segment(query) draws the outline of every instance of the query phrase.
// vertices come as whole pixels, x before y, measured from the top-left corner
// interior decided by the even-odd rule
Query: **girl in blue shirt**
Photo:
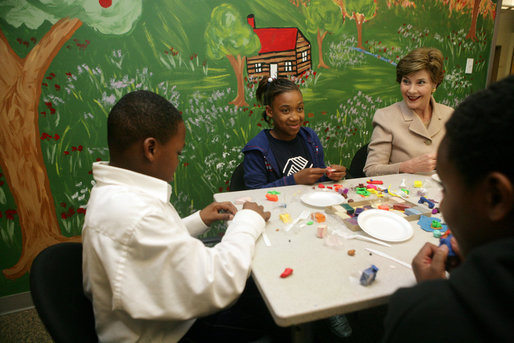
[[[259,83],[256,93],[257,100],[266,108],[262,115],[267,123],[272,125],[272,129],[265,129],[248,142],[243,150],[244,156],[244,178],[246,187],[253,189],[299,184],[313,184],[317,182],[332,180],[338,181],[346,175],[346,168],[338,165],[325,166],[323,148],[321,143],[315,132],[310,128],[302,126],[304,119],[304,106],[302,93],[297,85],[289,79],[283,79],[263,78]]]

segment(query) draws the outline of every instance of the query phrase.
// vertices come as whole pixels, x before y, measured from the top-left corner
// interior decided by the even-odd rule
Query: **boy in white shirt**
[[[93,166],[93,175],[96,183],[91,192],[83,229],[83,281],[85,292],[92,300],[98,337],[101,342],[177,342],[187,333],[197,318],[219,311],[235,302],[243,291],[249,274],[256,241],[262,232],[270,214],[254,203],[246,203],[239,212],[231,203],[214,203],[182,220],[169,201],[172,189],[170,185],[179,161],[179,156],[185,144],[185,125],[177,109],[163,97],[148,91],[135,91],[124,96],[112,109],[108,118],[108,141],[111,162],[96,162]],[[221,242],[211,249],[193,237],[204,232],[216,220],[232,220]],[[214,331],[209,333],[214,339],[218,333]],[[239,329],[235,332],[246,334]]]

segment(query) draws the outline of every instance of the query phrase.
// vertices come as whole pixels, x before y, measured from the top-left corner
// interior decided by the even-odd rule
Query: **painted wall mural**
[[[489,52],[495,19],[496,1],[486,0],[236,0],[79,0],[0,0],[0,270],[0,297],[28,290],[28,271],[34,257],[45,247],[59,242],[80,240],[81,227],[92,182],[91,165],[95,160],[109,160],[106,139],[106,117],[111,107],[123,94],[136,89],[150,89],[169,99],[183,114],[187,129],[186,147],[173,184],[173,203],[183,216],[212,202],[212,193],[227,191],[231,173],[242,160],[241,147],[265,126],[255,95],[258,79],[272,75],[291,78],[301,87],[306,106],[305,125],[312,127],[323,141],[327,162],[348,165],[358,148],[370,140],[371,120],[376,109],[390,104],[402,98],[395,80],[395,63],[411,49],[421,46],[438,47],[445,56],[445,80],[434,96],[438,101],[453,107],[469,94],[485,86]],[[471,75],[464,72],[468,58],[474,59]],[[215,226],[210,234],[221,234],[221,226]]]

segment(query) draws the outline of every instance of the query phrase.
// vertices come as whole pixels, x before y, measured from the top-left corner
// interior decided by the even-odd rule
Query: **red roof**
[[[254,31],[258,36],[260,40],[261,46],[260,54],[270,52],[278,52],[283,51],[294,50],[296,46],[296,42],[297,38],[298,30],[297,28],[261,28],[257,29],[254,29]]]

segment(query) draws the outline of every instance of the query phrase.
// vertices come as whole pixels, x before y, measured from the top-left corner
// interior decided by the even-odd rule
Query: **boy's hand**
[[[317,181],[325,174],[326,170],[327,169],[317,168],[306,168],[294,174],[294,177],[296,184],[303,184],[308,185],[313,184]]]
[[[448,248],[445,244],[439,247],[430,243],[425,243],[425,244],[415,257],[412,262],[413,271],[418,282],[434,279],[442,279],[446,278],[445,264],[448,253]]]
[[[330,166],[326,168],[326,176],[332,180],[337,181],[341,179],[346,176],[346,167],[338,165],[330,165]]]
[[[243,209],[249,209],[254,211],[261,215],[265,221],[268,221],[270,217],[270,212],[268,211],[264,211],[263,206],[256,204],[258,203],[252,202],[248,202],[248,201],[243,204]]]
[[[200,216],[203,222],[209,227],[213,222],[220,220],[231,220],[234,216],[238,209],[230,202],[213,202],[206,207],[200,211]]]

